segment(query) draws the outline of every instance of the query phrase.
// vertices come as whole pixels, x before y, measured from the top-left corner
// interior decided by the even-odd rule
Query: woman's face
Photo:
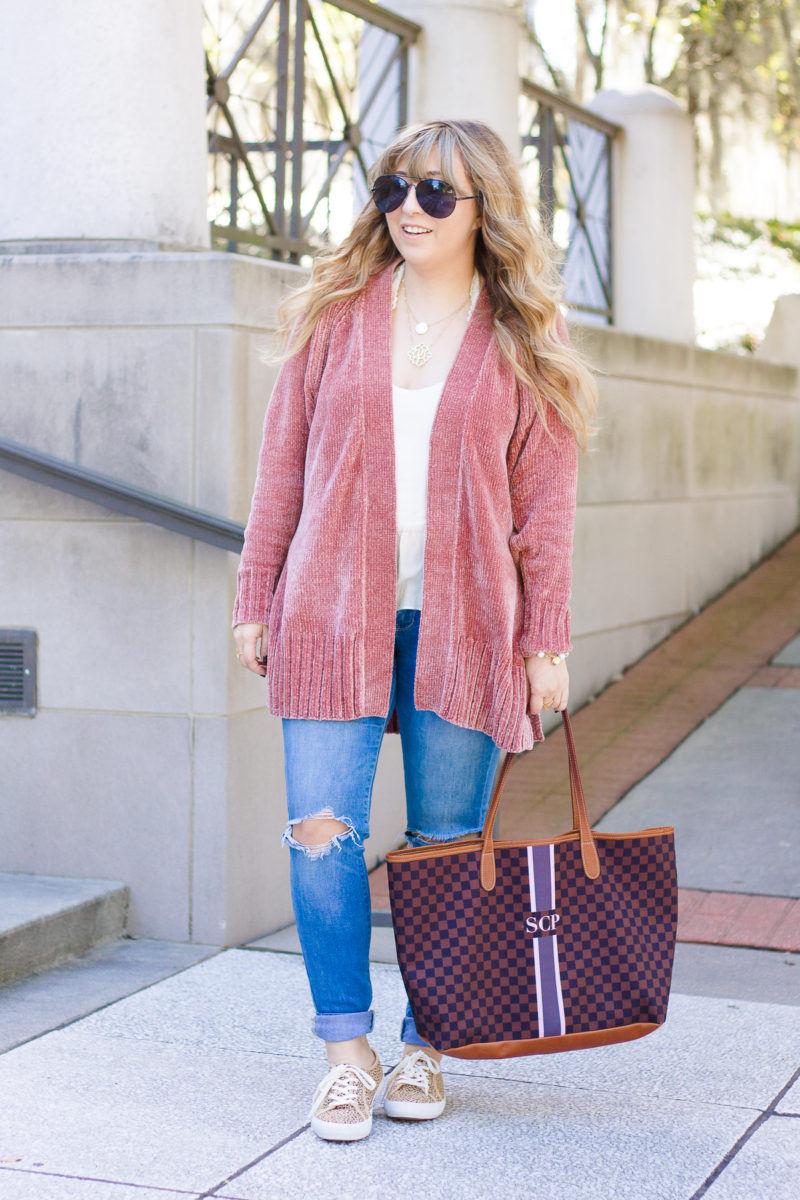
[[[464,199],[457,202],[453,213],[445,218],[432,218],[425,213],[417,201],[415,188],[410,188],[402,205],[386,215],[389,232],[398,251],[406,261],[407,265],[424,273],[434,272],[443,268],[449,273],[460,269],[466,272],[473,268],[475,237],[480,224],[478,202],[474,199]],[[446,178],[459,197],[473,196],[474,191],[469,182],[460,157],[456,151],[454,158],[454,178]],[[442,178],[439,154],[435,150],[428,159],[425,178]],[[406,171],[407,161],[402,161],[394,173],[412,182],[417,182]]]

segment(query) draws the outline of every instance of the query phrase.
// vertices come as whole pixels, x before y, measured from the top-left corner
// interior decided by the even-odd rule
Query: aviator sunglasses
[[[372,197],[377,208],[384,214],[394,211],[403,204],[411,187],[414,187],[417,201],[422,211],[432,218],[439,219],[446,218],[454,212],[457,200],[478,199],[478,195],[464,196],[457,196],[452,185],[442,179],[434,178],[422,179],[413,183],[397,175],[382,175],[376,179],[372,189]]]

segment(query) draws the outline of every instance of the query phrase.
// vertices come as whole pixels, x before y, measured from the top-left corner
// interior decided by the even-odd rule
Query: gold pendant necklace
[[[417,367],[421,367],[427,364],[432,358],[432,345],[420,342],[411,346],[407,353],[408,359],[413,366]]]
[[[432,359],[434,344],[443,334],[461,310],[469,303],[467,318],[468,324],[476,305],[480,291],[480,278],[476,270],[473,275],[468,295],[459,307],[450,314],[431,322],[418,321],[411,310],[405,287],[405,263],[402,262],[396,272],[392,284],[391,308],[394,312],[398,302],[400,290],[403,290],[412,343],[407,353],[408,360],[413,366],[422,367]],[[431,342],[414,342],[415,335],[424,336],[432,325],[440,324],[443,320],[447,323]]]
[[[471,298],[469,293],[455,310],[430,324],[416,319],[411,309],[403,280],[403,292],[408,318],[412,344],[407,353],[408,360],[414,367],[423,367],[430,361],[433,355],[433,346],[446,331],[459,313],[465,308]],[[422,335],[428,332],[430,325],[440,324],[443,320],[445,324],[431,342],[413,342],[414,335]]]
[[[458,307],[448,314],[431,322],[427,322],[423,320],[419,320],[412,311],[405,284],[405,278],[403,278],[402,285],[405,301],[409,315],[413,323],[413,332],[419,335],[423,335],[427,333],[431,327],[441,323],[456,315],[470,299],[470,293],[468,292],[466,299],[460,303]]]

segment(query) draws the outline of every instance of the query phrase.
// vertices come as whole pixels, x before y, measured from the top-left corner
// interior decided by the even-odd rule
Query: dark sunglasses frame
[[[411,188],[414,187],[417,201],[423,212],[435,219],[443,219],[453,214],[458,200],[479,199],[479,195],[457,196],[453,187],[443,179],[431,178],[410,181],[397,174],[379,176],[375,181],[371,190],[372,198],[379,211],[385,214],[394,211],[403,204]],[[387,192],[380,199],[378,193],[382,191]]]

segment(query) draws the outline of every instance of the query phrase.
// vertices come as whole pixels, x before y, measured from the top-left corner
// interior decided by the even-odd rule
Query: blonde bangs
[[[438,131],[431,130],[428,134],[415,141],[408,156],[407,173],[413,178],[428,178],[430,167],[430,159],[436,155],[439,159],[439,172],[446,181],[453,184],[455,179],[455,142],[446,130]],[[397,170],[400,160],[398,159],[393,169]]]

